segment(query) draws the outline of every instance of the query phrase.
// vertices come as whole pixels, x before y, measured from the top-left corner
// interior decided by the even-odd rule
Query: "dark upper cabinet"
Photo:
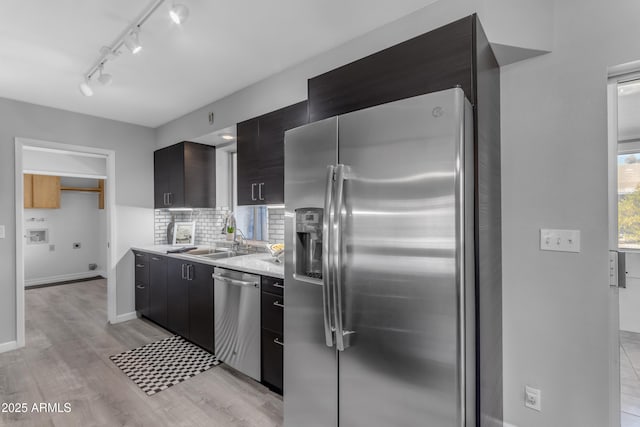
[[[159,255],[149,255],[149,300],[148,317],[163,327],[168,327],[167,318],[167,258]]]
[[[193,208],[215,208],[215,147],[186,141],[158,150],[154,152],[154,208],[188,207]]]
[[[247,205],[256,204],[257,196],[257,184],[261,179],[259,166],[260,162],[259,153],[259,126],[258,119],[257,118],[242,122],[237,124],[237,201],[238,205]]]
[[[180,335],[188,338],[189,328],[189,315],[188,310],[189,306],[188,281],[190,270],[189,264],[179,259],[169,257],[167,265],[167,325],[170,330]]]
[[[213,273],[214,267],[206,264],[193,263],[190,273],[188,284],[188,295],[189,305],[188,309],[189,317],[189,339],[200,346],[213,353],[214,351],[214,308]]]
[[[307,123],[307,101],[292,105],[237,124],[237,195],[238,205],[284,204],[284,132]]]
[[[477,53],[474,48],[476,17],[472,15],[335,69],[308,80],[309,115],[311,122],[365,108],[410,97],[461,86],[471,103],[475,103],[474,61]]]

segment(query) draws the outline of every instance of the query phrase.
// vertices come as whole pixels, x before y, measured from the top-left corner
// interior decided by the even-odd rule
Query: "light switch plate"
[[[558,251],[580,253],[580,230],[570,230],[548,229],[540,229],[540,249],[547,251]]]
[[[5,227],[4,225],[0,225],[0,238],[2,239],[6,238],[5,231]]]

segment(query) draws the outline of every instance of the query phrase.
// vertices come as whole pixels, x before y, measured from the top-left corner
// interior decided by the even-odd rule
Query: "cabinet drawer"
[[[142,283],[136,281],[135,286],[135,310],[144,316],[148,316],[149,296],[149,289],[148,284]]]
[[[134,252],[134,259],[135,281],[137,283],[141,283],[148,284],[149,280],[149,265],[148,254],[138,252]]]
[[[262,332],[262,378],[263,382],[281,392],[283,388],[283,339],[282,335],[263,329]]]
[[[284,292],[284,280],[282,279],[264,276],[262,276],[261,281],[262,291],[282,296]]]
[[[262,294],[262,327],[278,333],[282,334],[283,328],[284,300],[282,296],[275,295],[264,292]]]

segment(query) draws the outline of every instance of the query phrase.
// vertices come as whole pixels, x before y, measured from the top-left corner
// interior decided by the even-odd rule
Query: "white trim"
[[[8,341],[10,342],[1,343],[0,346],[0,353],[2,353],[14,350],[20,347],[17,342],[18,341]]]
[[[46,171],[38,170],[24,169],[23,172],[24,174],[43,175],[52,175],[64,177],[84,178],[95,179],[107,179],[107,175],[93,174],[89,174],[71,173],[55,171]]]
[[[132,320],[137,319],[137,313],[135,312],[125,314],[119,315],[118,314],[115,321],[110,323],[115,324],[120,323]]]
[[[77,157],[98,158],[104,158],[106,155],[99,153],[77,152],[79,151],[57,149],[53,148],[49,148],[34,146],[27,146],[22,149],[29,151],[46,152],[50,153],[68,155],[72,155]]]
[[[26,288],[37,285],[53,283],[67,281],[83,279],[98,276],[106,277],[105,271],[94,270],[96,271],[91,271],[61,275],[38,278],[26,280],[26,278],[24,282]]]
[[[107,283],[107,301],[108,322],[115,323],[117,318],[116,295],[116,270],[115,266],[117,258],[116,247],[117,247],[116,218],[115,151],[98,148],[25,138],[21,137],[15,137],[15,201],[16,265],[16,348],[23,347],[25,343],[25,314],[24,297],[25,289],[24,266],[24,219],[23,196],[24,192],[23,171],[23,149],[33,149],[43,151],[52,150],[58,152],[74,153],[86,157],[105,157],[107,167],[105,209],[106,209],[107,241],[108,248],[106,269]]]

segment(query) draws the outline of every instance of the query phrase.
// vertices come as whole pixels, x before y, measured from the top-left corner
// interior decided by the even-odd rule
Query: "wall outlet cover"
[[[534,410],[541,411],[541,391],[529,386],[525,386],[525,406]]]

